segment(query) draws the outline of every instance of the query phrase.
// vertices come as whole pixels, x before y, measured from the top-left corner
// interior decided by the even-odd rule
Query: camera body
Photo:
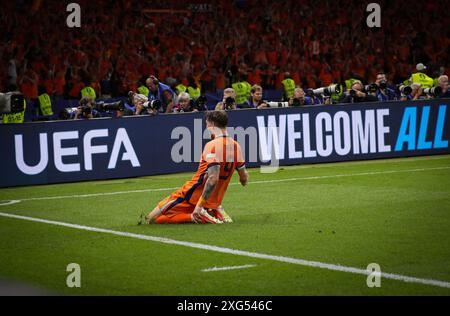
[[[0,93],[0,114],[18,113],[24,111],[24,96],[20,92],[14,91],[16,92]]]
[[[385,80],[381,80],[379,84],[378,85],[379,89],[384,90],[387,88],[387,81]]]
[[[207,100],[206,96],[202,95],[201,95],[195,100],[191,100],[191,106],[192,110],[196,110],[200,112],[203,111],[207,110],[206,103],[207,105]]]
[[[378,91],[379,87],[376,83],[372,83],[364,86],[364,91],[368,93],[376,93]]]
[[[225,107],[225,110],[232,110],[234,105],[235,105],[236,101],[233,97],[232,98],[231,96],[226,98],[224,103]]]
[[[293,97],[291,106],[296,107],[298,107],[302,105],[300,99],[298,98],[294,98]]]
[[[406,85],[402,84],[398,86],[398,88],[402,96],[410,95],[412,92],[412,87],[408,85]]]

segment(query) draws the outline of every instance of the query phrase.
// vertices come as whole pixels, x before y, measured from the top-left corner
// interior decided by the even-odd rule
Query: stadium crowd
[[[301,104],[338,103],[402,99],[416,99],[425,96],[424,89],[441,85],[443,95],[448,94],[448,79],[445,75],[449,68],[450,26],[447,0],[416,1],[412,2],[379,0],[382,10],[382,27],[372,29],[366,26],[366,4],[351,0],[329,1],[297,0],[275,1],[265,0],[169,1],[103,0],[95,1],[77,0],[82,8],[82,27],[70,29],[66,24],[66,1],[36,0],[4,2],[0,19],[0,30],[4,38],[0,45],[0,73],[8,75],[0,77],[0,91],[7,91],[16,86],[28,100],[46,103],[42,96],[47,95],[53,100],[67,99],[125,97],[131,90],[152,99],[160,99],[162,112],[188,112],[188,106],[177,102],[180,93],[187,93],[191,99],[198,99],[202,93],[229,90],[223,95],[231,95],[238,99],[227,107],[265,107],[259,96],[264,89],[284,90],[285,100],[292,105],[293,99],[302,99]],[[340,93],[324,99],[310,90],[329,86],[334,83],[341,85]],[[386,82],[387,87],[382,94],[365,89],[365,84]],[[134,114],[149,113],[148,109],[142,110],[142,105],[128,104],[125,110]],[[401,93],[397,84],[411,85],[407,93]],[[192,107],[197,110],[205,105],[197,101]],[[414,79],[414,73],[421,73],[427,77]],[[218,108],[227,106],[226,97]],[[146,103],[139,96],[137,103]]]

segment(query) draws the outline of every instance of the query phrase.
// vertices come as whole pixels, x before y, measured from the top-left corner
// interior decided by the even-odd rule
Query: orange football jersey
[[[221,204],[234,170],[239,169],[244,167],[245,163],[240,145],[233,139],[227,136],[219,136],[207,143],[203,151],[197,172],[190,181],[187,182],[171,196],[176,197],[181,197],[191,204],[196,205],[203,192],[204,186],[208,176],[208,168],[216,165],[220,165],[220,171],[219,180],[216,188],[204,205],[204,207],[214,209],[218,208]]]

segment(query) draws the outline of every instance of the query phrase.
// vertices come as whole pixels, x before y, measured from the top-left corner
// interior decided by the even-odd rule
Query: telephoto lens
[[[439,97],[442,93],[442,88],[439,86],[435,86],[437,87],[427,88],[426,88],[423,90],[424,94],[429,95],[427,96]]]
[[[400,85],[399,88],[400,93],[403,95],[408,95],[412,93],[412,87],[408,85]]]

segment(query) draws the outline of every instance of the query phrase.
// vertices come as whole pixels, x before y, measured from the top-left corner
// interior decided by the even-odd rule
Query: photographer
[[[150,76],[146,81],[146,84],[149,90],[149,94],[148,97],[149,101],[159,100],[161,107],[156,111],[163,113],[172,113],[174,104],[176,97],[175,93],[169,86],[162,83],[154,76]]]
[[[70,119],[76,120],[79,119],[89,119],[101,117],[98,111],[94,109],[94,102],[91,98],[87,97],[85,97],[80,100],[79,105],[76,110],[70,114]]]
[[[241,109],[264,108],[269,106],[262,100],[263,92],[263,90],[261,86],[257,85],[253,85],[251,88],[250,93],[251,94],[250,99],[245,102],[245,103],[238,105],[238,108]]]
[[[440,98],[450,98],[449,80],[447,75],[441,75],[438,79],[438,85],[442,90],[442,92]]]
[[[371,102],[377,102],[378,98],[375,96],[371,94],[363,92],[363,86],[361,81],[359,80],[355,80],[351,85],[350,89],[343,94],[340,100],[340,103],[350,103]]]
[[[399,91],[401,92],[401,96],[400,100],[403,101],[413,101],[421,99],[425,99],[422,97],[423,91],[423,90],[420,84],[415,83],[410,86],[410,94],[409,91],[406,89]],[[404,92],[404,91],[408,91],[408,92]]]
[[[191,101],[190,96],[189,94],[185,92],[181,92],[178,97],[178,103],[174,108],[173,112],[176,113],[199,112],[198,111],[194,106],[195,105],[195,101]]]
[[[388,84],[386,76],[384,73],[378,73],[376,77],[376,79],[375,83],[378,87],[378,90],[376,94],[377,97],[380,102],[395,100],[397,99],[397,96],[394,90],[388,86]]]
[[[319,105],[324,103],[323,100],[322,96],[319,96],[315,94],[313,89],[307,89],[305,95],[306,95],[305,100],[305,105]]]
[[[215,110],[234,110],[237,108],[236,99],[236,94],[234,89],[232,88],[228,88],[224,90],[223,95],[223,100],[216,105]]]
[[[153,115],[157,113],[159,108],[160,108],[160,104],[158,100],[155,100],[149,103],[147,96],[130,91],[128,94],[128,101],[124,105],[123,116],[147,115]],[[156,108],[152,107],[152,103],[156,104]]]

